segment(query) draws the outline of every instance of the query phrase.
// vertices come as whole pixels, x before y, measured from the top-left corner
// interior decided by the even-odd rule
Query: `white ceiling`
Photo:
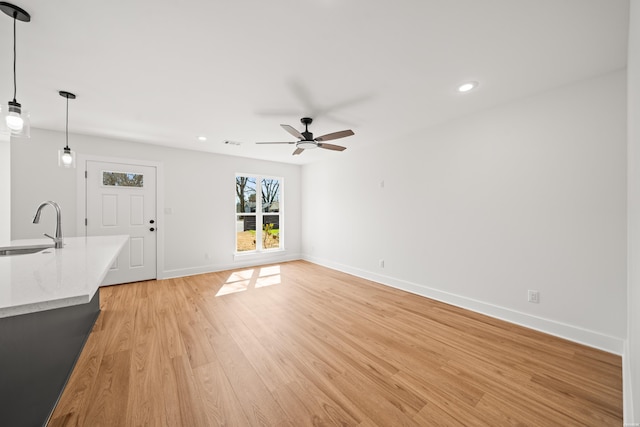
[[[31,111],[32,127],[64,131],[65,101],[57,92],[66,89],[79,97],[70,101],[70,132],[301,164],[342,154],[326,150],[313,150],[294,157],[292,145],[258,146],[253,141],[290,141],[294,139],[278,126],[283,123],[302,129],[299,118],[308,115],[315,119],[310,130],[317,135],[352,128],[355,136],[331,142],[356,150],[375,144],[395,144],[404,137],[436,123],[559,86],[626,67],[629,0],[298,0],[184,0],[179,2],[162,0],[11,0],[31,14],[31,23],[18,22],[18,101]],[[0,20],[0,99],[4,104],[11,98],[12,20],[2,13]],[[456,93],[457,84],[470,80],[481,82],[476,90],[466,94]],[[224,145],[223,140],[239,141],[242,145]],[[208,142],[197,141],[198,135],[206,135]]]

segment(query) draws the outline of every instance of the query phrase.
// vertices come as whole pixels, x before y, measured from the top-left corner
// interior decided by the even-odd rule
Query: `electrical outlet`
[[[384,268],[384,261],[385,260],[381,259],[379,261],[379,266],[380,268]]]
[[[535,303],[539,303],[540,301],[540,295],[539,291],[533,290],[528,290],[528,302]]]

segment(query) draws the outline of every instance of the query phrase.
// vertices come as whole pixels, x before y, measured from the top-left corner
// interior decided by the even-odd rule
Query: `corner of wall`
[[[640,257],[640,220],[638,214],[640,210],[640,187],[638,183],[640,175],[640,127],[637,122],[640,115],[640,81],[638,70],[640,70],[640,57],[638,53],[640,45],[640,6],[638,2],[630,1],[629,6],[629,28],[627,74],[627,219],[627,323],[627,339],[625,343],[623,358],[623,391],[624,419],[625,425],[640,425],[640,351]]]
[[[639,425],[637,424],[633,424],[634,416],[634,407],[633,392],[630,373],[631,371],[631,356],[629,350],[629,340],[624,340],[624,348],[622,356],[623,380],[623,407],[624,421],[625,425]]]

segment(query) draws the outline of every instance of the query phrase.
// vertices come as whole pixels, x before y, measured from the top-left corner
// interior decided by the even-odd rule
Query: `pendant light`
[[[69,99],[74,99],[77,97],[75,95],[69,92],[63,91],[59,91],[60,96],[66,98],[66,126],[65,130],[66,138],[66,144],[63,149],[58,151],[58,164],[60,167],[71,168],[76,168],[76,156],[74,151],[71,151],[68,145],[68,121],[69,116],[68,111],[68,103]]]
[[[5,105],[0,106],[0,111],[2,118],[0,121],[0,132],[16,137],[30,138],[30,125],[29,114],[16,99],[17,84],[16,83],[16,21],[30,22],[31,18],[29,13],[17,6],[4,2],[0,2],[0,9],[7,15],[13,18],[13,84],[14,86],[13,99]]]

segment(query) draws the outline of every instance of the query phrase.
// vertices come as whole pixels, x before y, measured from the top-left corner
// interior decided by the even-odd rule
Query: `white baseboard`
[[[356,268],[303,254],[302,259],[320,265],[383,284],[395,288],[453,305],[529,328],[618,355],[622,355],[624,348],[624,339],[602,334],[598,332],[520,312],[462,296],[446,292],[426,286]]]
[[[162,276],[157,279],[167,279],[190,276],[208,273],[235,269],[240,268],[251,267],[273,263],[300,260],[301,258],[300,253],[290,254],[281,252],[270,254],[262,254],[254,256],[250,256],[243,259],[238,259],[232,262],[221,264],[210,264],[196,267],[168,270],[162,271]]]

